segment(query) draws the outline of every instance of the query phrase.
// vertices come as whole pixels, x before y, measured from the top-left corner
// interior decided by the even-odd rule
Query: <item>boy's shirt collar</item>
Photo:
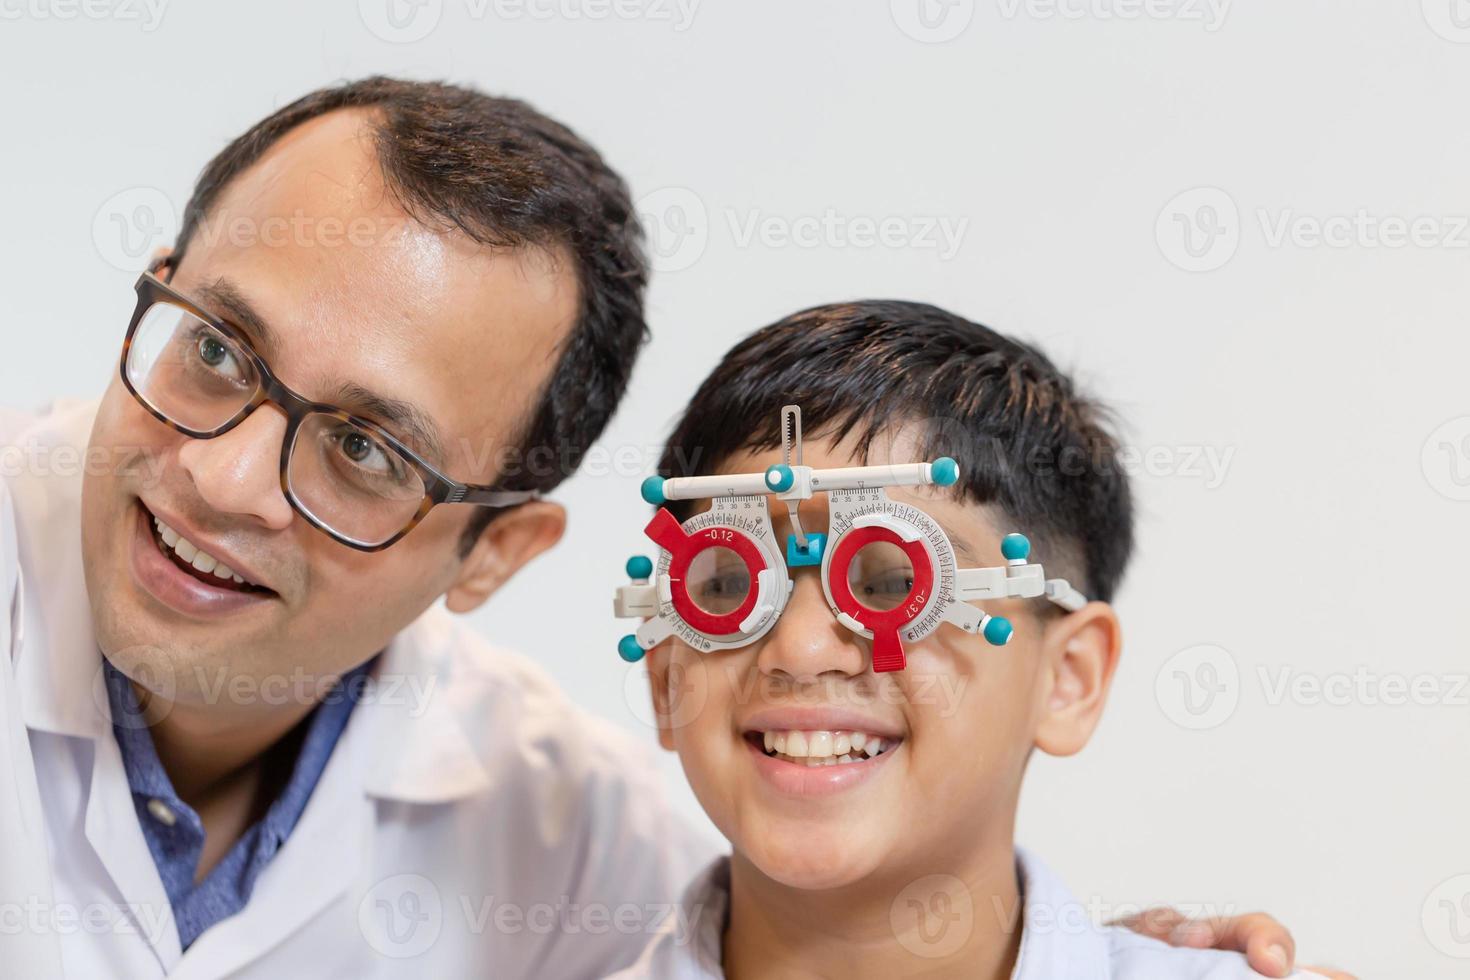
[[[1024,934],[1011,980],[1241,980],[1260,976],[1249,969],[1243,956],[1214,950],[1177,949],[1121,928],[1095,925],[1085,904],[1072,895],[1060,878],[1028,851],[1016,849],[1017,872],[1022,894]],[[637,963],[607,980],[720,980],[724,975],[721,965],[722,941],[729,902],[730,858],[721,856],[690,883],[674,913],[664,921]],[[1301,980],[1313,975],[1298,973]]]

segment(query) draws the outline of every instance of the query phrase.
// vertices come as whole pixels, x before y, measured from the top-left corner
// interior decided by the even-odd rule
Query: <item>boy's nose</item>
[[[829,672],[837,672],[847,676],[856,676],[866,670],[869,661],[863,640],[839,624],[827,604],[817,574],[797,574],[794,590],[781,616],[761,647],[757,662],[759,669],[766,674],[783,674],[794,680],[810,679]]]
[[[285,529],[293,520],[293,512],[282,491],[280,480],[280,455],[286,429],[285,415],[272,405],[262,405],[231,431],[212,439],[187,439],[179,452],[179,462],[189,475],[202,499],[217,513],[248,516],[271,530]]]

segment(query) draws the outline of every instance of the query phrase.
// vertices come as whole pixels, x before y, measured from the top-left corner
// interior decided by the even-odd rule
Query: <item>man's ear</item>
[[[1041,719],[1036,731],[1035,745],[1043,751],[1054,756],[1069,756],[1079,751],[1086,745],[1099,721],[1121,652],[1121,626],[1113,606],[1102,602],[1090,602],[1081,609],[1049,624],[1043,635],[1043,662],[1046,666]]]
[[[657,723],[659,744],[666,750],[674,752],[673,732],[669,678],[673,641],[667,640],[646,653],[644,661],[647,668],[654,714]]]
[[[445,594],[446,607],[453,613],[467,613],[479,607],[506,581],[534,558],[554,546],[562,538],[566,525],[566,511],[561,505],[548,501],[534,501],[523,504],[495,517],[483,531],[462,563],[455,579]]]

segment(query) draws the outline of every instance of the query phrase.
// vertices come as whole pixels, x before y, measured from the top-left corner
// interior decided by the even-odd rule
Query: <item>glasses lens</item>
[[[687,575],[686,587],[690,597],[699,608],[713,615],[726,615],[740,608],[751,589],[750,574],[745,562],[733,551],[720,545],[702,550],[691,562]]]
[[[375,433],[330,415],[313,412],[303,420],[293,445],[288,471],[289,487],[297,502],[319,522],[344,537],[364,545],[378,545],[390,539],[408,525],[425,498],[426,488],[416,468]]]
[[[252,361],[232,339],[178,306],[157,302],[146,311],[133,335],[126,362],[126,373],[133,390],[149,406],[184,429],[205,433],[224,425],[248,404],[258,387],[258,378]]]
[[[905,551],[891,542],[877,541],[862,547],[853,558],[848,568],[848,580],[853,596],[863,605],[877,611],[888,611],[901,605],[913,589],[914,572],[911,560]]]

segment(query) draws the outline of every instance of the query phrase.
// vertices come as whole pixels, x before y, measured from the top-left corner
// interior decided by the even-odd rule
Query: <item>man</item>
[[[0,647],[0,746],[14,781],[0,787],[0,852],[11,970],[42,976],[599,976],[631,961],[711,848],[672,815],[641,748],[571,707],[532,664],[488,646],[445,614],[471,611],[562,535],[562,508],[533,496],[556,486],[607,424],[644,337],[645,264],[626,186],[579,137],[524,105],[449,86],[375,78],[313,93],[275,113],[229,145],[201,174],[176,245],[141,280],[119,367],[100,402],[65,406],[0,433],[26,465],[0,488]],[[1231,943],[1290,944],[1277,925],[1231,922]]]

